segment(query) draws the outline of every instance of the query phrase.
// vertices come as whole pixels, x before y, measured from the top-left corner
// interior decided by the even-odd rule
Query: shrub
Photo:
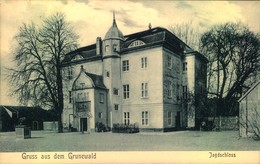
[[[201,126],[202,130],[207,131],[212,131],[215,127],[214,122],[209,120],[205,120],[201,122]]]
[[[132,124],[128,125],[122,124],[116,123],[118,124],[113,124],[112,132],[117,133],[135,133],[139,132],[139,128],[138,128],[137,124]]]
[[[103,132],[110,131],[110,128],[105,126],[105,124],[101,122],[97,122],[96,125],[96,131],[99,132]]]

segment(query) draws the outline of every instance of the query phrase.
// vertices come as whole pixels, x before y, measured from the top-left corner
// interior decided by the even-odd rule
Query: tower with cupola
[[[122,122],[122,118],[121,101],[122,94],[121,73],[121,58],[120,56],[121,46],[124,40],[124,38],[123,33],[119,30],[117,26],[115,17],[115,13],[113,13],[113,22],[111,27],[110,27],[103,40],[102,45],[103,57],[102,55],[103,61],[103,77],[104,83],[108,89],[108,111],[110,111],[110,115],[108,120],[111,120],[110,125],[112,127],[113,123],[117,123]]]

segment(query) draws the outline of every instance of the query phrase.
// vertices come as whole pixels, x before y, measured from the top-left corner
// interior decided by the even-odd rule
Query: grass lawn
[[[238,138],[238,131],[203,132],[197,131],[183,131],[163,133],[146,133],[126,134],[106,132],[104,133],[99,133],[83,134],[79,132],[67,133],[58,133],[46,131],[32,131],[31,133],[32,139],[16,139],[15,132],[0,133],[0,152],[24,152],[69,151],[190,151],[228,151],[235,150],[233,151],[244,150],[260,150],[260,141],[255,141],[249,138]]]

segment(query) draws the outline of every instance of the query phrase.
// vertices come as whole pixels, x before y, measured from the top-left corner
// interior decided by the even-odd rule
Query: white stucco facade
[[[188,46],[167,30],[162,28],[156,28],[124,36],[117,27],[115,20],[113,20],[113,24],[103,40],[98,36],[96,44],[80,48],[68,54],[63,63],[63,82],[64,104],[63,121],[64,125],[71,125],[79,130],[82,129],[84,122],[83,118],[87,118],[87,131],[94,131],[97,122],[101,122],[106,126],[112,128],[114,124],[135,124],[139,126],[140,130],[155,131],[166,131],[195,126],[195,108],[190,108],[188,113],[187,107],[190,105],[185,101],[190,93],[195,93],[197,85],[206,88],[206,83],[202,83],[196,77],[196,71],[200,71],[196,64],[202,62],[206,68],[207,60],[204,56],[195,51],[192,51]],[[88,93],[88,98],[83,101],[89,105],[83,114],[79,116],[77,106],[79,101],[77,96],[79,92]],[[81,89],[76,89],[75,84],[86,86]],[[85,115],[88,111],[92,117]],[[100,102],[100,95],[104,96]],[[186,50],[192,53],[185,53]],[[206,79],[206,74],[202,77]]]

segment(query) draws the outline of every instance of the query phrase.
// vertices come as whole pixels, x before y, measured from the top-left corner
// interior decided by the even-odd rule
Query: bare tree
[[[190,23],[184,23],[180,24],[172,25],[169,26],[169,30],[183,41],[188,45],[195,50],[199,50],[200,42],[200,34],[198,29],[194,28],[194,26],[192,26],[192,22],[188,22]]]
[[[14,37],[18,44],[14,52],[14,60],[16,63],[16,68],[8,69],[12,72],[9,77],[11,86],[13,90],[13,95],[17,96],[19,101],[24,104],[29,104],[49,107],[55,110],[58,117],[59,133],[63,130],[61,117],[63,110],[62,74],[61,73],[61,63],[64,55],[73,50],[77,47],[77,42],[78,36],[73,31],[69,23],[65,21],[64,14],[58,13],[42,21],[43,23],[42,27],[37,27],[34,23],[21,25],[19,33]]]
[[[201,51],[207,56],[209,60],[208,69],[208,92],[212,97],[216,97],[217,101],[217,109],[218,115],[225,113],[231,110],[238,97],[241,95],[243,87],[247,88],[251,86],[250,79],[255,76],[257,71],[260,67],[260,43],[259,34],[255,34],[252,32],[245,26],[239,23],[227,23],[215,26],[210,30],[202,35],[201,40]]]

